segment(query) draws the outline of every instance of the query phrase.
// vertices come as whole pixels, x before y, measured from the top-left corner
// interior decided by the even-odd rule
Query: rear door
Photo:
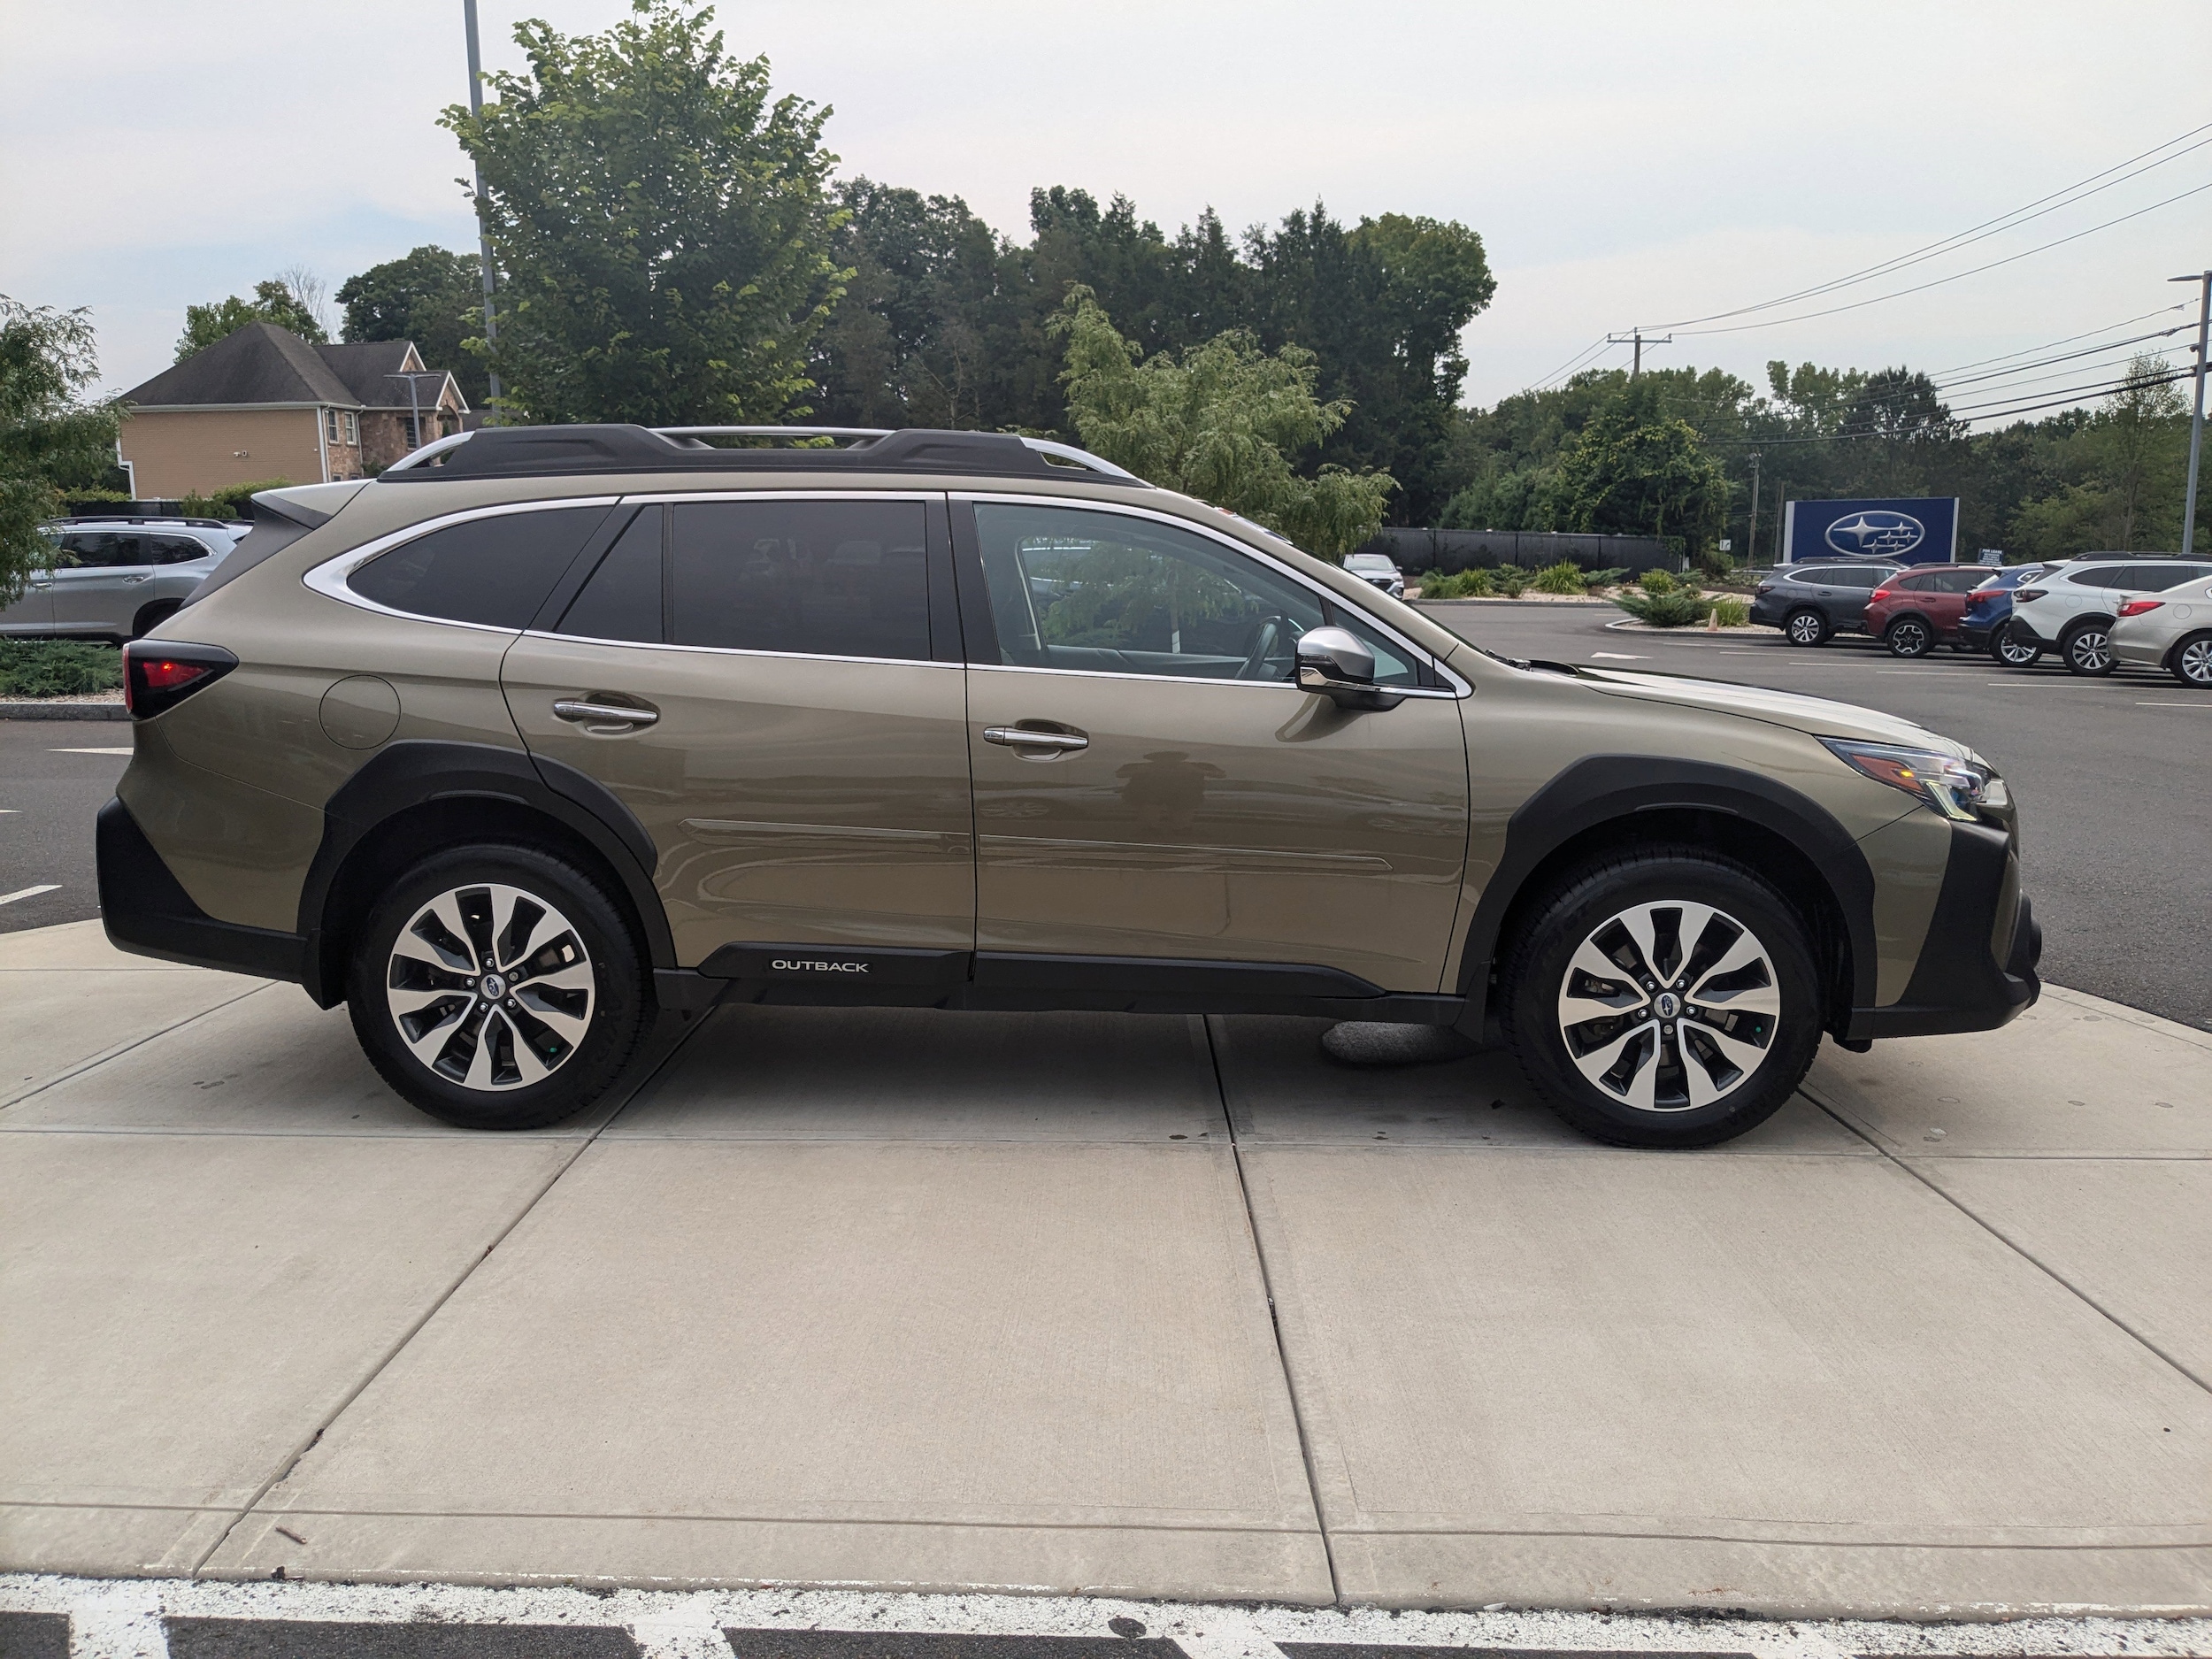
[[[145,532],[81,532],[64,536],[64,556],[55,568],[51,592],[54,627],[62,633],[126,633],[132,606],[128,598],[152,573],[155,539]]]
[[[1465,853],[1468,805],[1466,742],[1454,687],[1417,652],[1286,569],[1171,518],[1133,509],[955,496],[954,520],[972,659],[968,738],[976,792],[979,984],[1157,987],[1164,961],[1330,967],[1393,992],[1438,990]],[[1351,627],[1376,651],[1379,680],[1408,693],[1393,710],[1348,712],[1292,680],[1295,638],[1323,623]]]
[[[507,653],[502,679],[515,720],[532,752],[595,778],[637,813],[660,853],[656,878],[683,966],[707,964],[733,978],[787,979],[865,970],[869,987],[961,980],[973,939],[973,864],[965,693],[941,495],[810,493],[644,500],[558,617],[545,617]]]

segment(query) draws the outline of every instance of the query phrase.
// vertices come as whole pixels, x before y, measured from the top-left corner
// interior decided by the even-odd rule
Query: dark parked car
[[[1894,560],[1838,560],[1777,566],[1761,578],[1750,608],[1751,622],[1782,629],[1792,645],[1814,646],[1824,643],[1834,633],[1863,631],[1866,608],[1874,590],[1887,577],[1904,567]]]
[[[1885,579],[1872,594],[1866,607],[1863,626],[1868,634],[1882,641],[1893,654],[1905,658],[1924,656],[1939,641],[1963,649],[1958,634],[1969,596],[1988,575],[1981,565],[1944,565],[1903,569]]]
[[[1960,641],[1970,649],[1986,650],[2000,663],[2008,666],[2028,666],[2040,655],[2040,647],[2008,639],[2007,626],[2013,614],[2014,589],[2052,568],[2039,562],[1996,570],[1969,595],[1967,608],[1959,626]]]

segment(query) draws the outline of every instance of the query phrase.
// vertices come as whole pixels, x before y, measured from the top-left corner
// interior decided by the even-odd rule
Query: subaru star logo
[[[1825,539],[1837,551],[1849,555],[1871,555],[1902,556],[1916,547],[1925,537],[1925,528],[1920,520],[1906,513],[1885,510],[1863,510],[1853,517],[1836,521],[1825,531]]]

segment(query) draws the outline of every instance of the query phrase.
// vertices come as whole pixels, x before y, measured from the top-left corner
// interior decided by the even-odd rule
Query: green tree
[[[1683,537],[1698,551],[1724,520],[1730,487],[1724,472],[1686,419],[1661,413],[1656,388],[1635,380],[1596,413],[1560,461],[1557,489],[1568,528],[1593,532]]]
[[[1067,366],[1062,376],[1074,426],[1087,448],[1156,484],[1196,496],[1279,532],[1312,553],[1338,557],[1371,538],[1382,522],[1386,499],[1396,484],[1387,474],[1324,465],[1312,478],[1294,475],[1288,456],[1323,442],[1346,419],[1348,404],[1316,399],[1317,365],[1313,353],[1291,346],[1270,357],[1247,332],[1229,331],[1202,345],[1145,357],[1141,347],[1123,338],[1089,289],[1076,284],[1052,325],[1053,334],[1066,339]]]
[[[83,396],[98,374],[89,311],[30,307],[0,295],[0,606],[19,598],[30,572],[50,557],[51,549],[37,527],[61,511],[62,491],[103,482],[112,465],[122,410],[113,403],[88,403]]]
[[[425,244],[402,257],[379,264],[347,280],[334,295],[343,311],[342,338],[348,342],[413,340],[428,368],[450,371],[472,404],[480,405],[488,396],[488,386],[480,358],[467,345],[483,335],[480,266],[478,257]]]
[[[304,295],[284,275],[257,283],[251,301],[233,296],[211,303],[187,306],[185,328],[177,346],[176,360],[180,362],[233,334],[239,328],[257,320],[272,322],[316,343],[327,341],[327,334],[315,311],[315,296]]]
[[[837,219],[826,182],[836,159],[819,142],[826,111],[789,95],[772,102],[768,59],[732,60],[705,5],[635,0],[633,17],[597,35],[563,36],[543,21],[525,21],[514,32],[530,63],[527,73],[495,73],[480,118],[455,104],[440,117],[481,169],[485,193],[478,204],[505,273],[496,347],[487,355],[515,412],[539,421],[634,420],[649,424],[764,422],[809,411],[808,349],[842,293],[847,274],[829,254]]]
[[[2123,551],[2154,543],[2171,526],[2177,541],[2180,513],[2161,509],[2183,504],[2185,473],[2185,426],[2189,403],[2171,380],[2163,358],[2139,354],[2131,360],[2125,382],[2108,398],[2101,418],[2104,479],[2118,514],[2118,536],[2113,546]]]

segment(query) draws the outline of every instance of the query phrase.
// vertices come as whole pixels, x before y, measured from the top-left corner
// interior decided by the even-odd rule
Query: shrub
[[[1587,590],[1592,591],[1617,585],[1631,573],[1626,567],[1617,567],[1590,572],[1586,573],[1584,578]]]
[[[1655,567],[1642,572],[1639,581],[1645,593],[1650,595],[1663,595],[1675,591],[1678,586],[1673,575],[1663,568]]]
[[[1571,560],[1563,560],[1537,572],[1530,585],[1537,591],[1555,595],[1581,595],[1586,591],[1586,580],[1579,567]]]
[[[0,640],[0,697],[36,698],[93,693],[121,686],[120,653],[115,647],[81,641],[42,640]]]
[[[1494,590],[1488,571],[1475,569],[1447,575],[1432,572],[1423,577],[1420,585],[1422,598],[1448,599],[1493,596]]]
[[[1518,598],[1527,586],[1528,573],[1516,565],[1504,565],[1489,573],[1493,586],[1503,597]]]
[[[1709,549],[1700,552],[1695,562],[1701,572],[1717,580],[1724,580],[1732,574],[1736,568],[1736,562],[1731,554],[1714,549]]]
[[[1723,597],[1711,602],[1710,609],[1720,626],[1730,627],[1748,626],[1750,618],[1748,601],[1735,597]]]
[[[1612,602],[1639,620],[1655,627],[1678,627],[1702,622],[1709,608],[1709,603],[1695,592],[1675,588],[1664,592],[1625,593],[1616,595]]]

